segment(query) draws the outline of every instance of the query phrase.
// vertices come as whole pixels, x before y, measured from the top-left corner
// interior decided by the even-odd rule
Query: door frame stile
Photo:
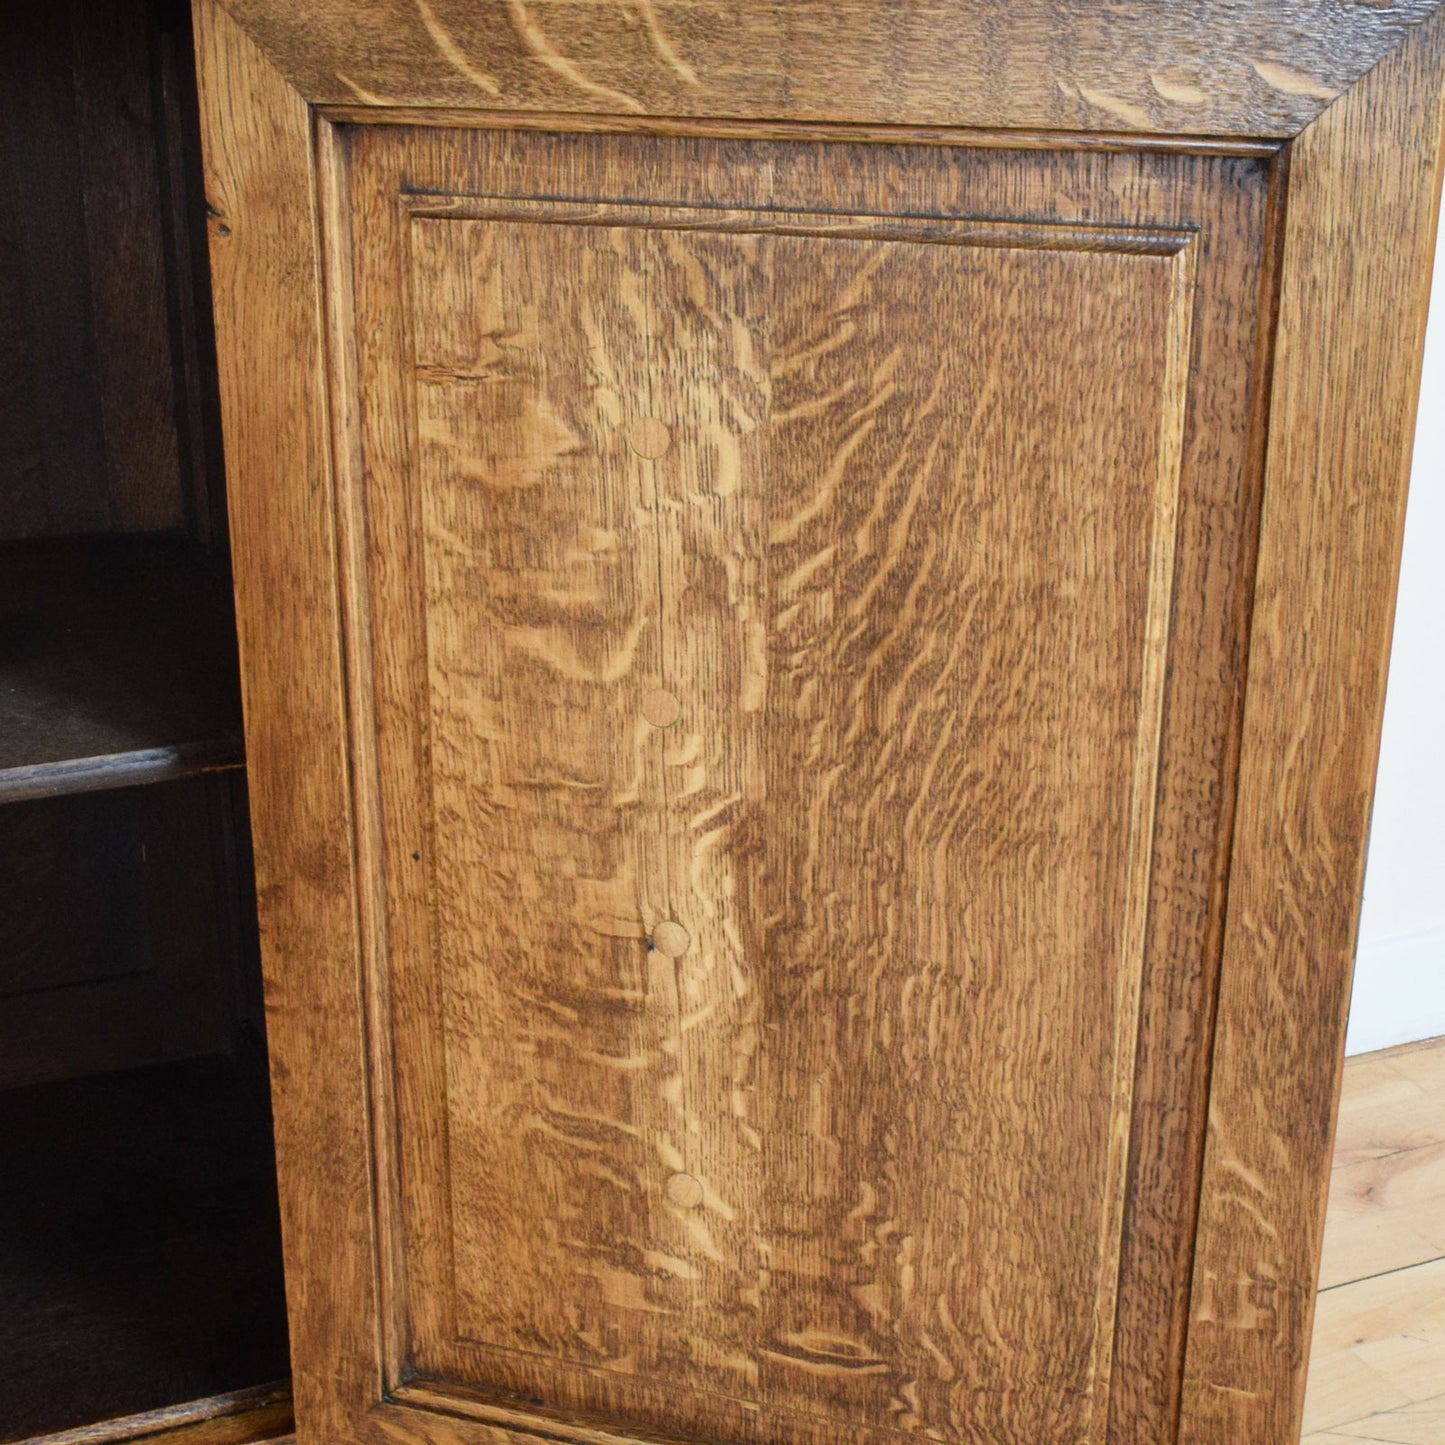
[[[1438,12],[1290,143],[1264,484],[1196,1248],[1179,1445],[1287,1445],[1299,1438],[1392,626],[1440,194],[1445,93],[1445,17]]]
[[[376,1296],[356,859],[330,424],[318,182],[311,108],[216,0],[195,0],[194,14],[226,467],[237,484],[228,491],[246,730],[251,749],[249,777],[297,1427],[302,1441],[341,1441],[382,1397]]]

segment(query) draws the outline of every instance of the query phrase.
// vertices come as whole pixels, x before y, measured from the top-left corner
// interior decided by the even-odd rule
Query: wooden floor
[[[1445,1042],[1445,1038],[1349,1059],[1346,1067],[1306,1403],[1303,1445],[1445,1445]]]

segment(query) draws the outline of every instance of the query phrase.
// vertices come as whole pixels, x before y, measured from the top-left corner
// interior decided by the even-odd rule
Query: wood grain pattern
[[[296,1406],[311,1441],[345,1439],[350,1415],[380,1394],[375,1348],[367,1123],[343,697],[322,337],[320,259],[315,247],[311,145],[306,107],[223,12],[203,0],[194,9],[207,195],[213,213],[211,249],[227,466],[233,560],[248,737],[259,755],[249,781],[261,934]]]
[[[1406,1445],[1433,1445],[1445,1423],[1445,1323],[1438,1308],[1440,1264],[1445,1260],[1445,1239],[1438,1226],[1445,1215],[1445,1159],[1437,1141],[1445,1134],[1445,1038],[1345,1060],[1320,1279],[1321,1294],[1315,1313],[1304,1414],[1305,1445],[1339,1445],[1350,1440],[1371,1440]]]
[[[1319,1280],[1321,1289],[1445,1257],[1445,1144],[1404,1150],[1378,1159],[1336,1165],[1332,1175]]]
[[[568,114],[414,106],[379,107],[328,104],[315,107],[319,116],[333,126],[385,125],[555,133],[563,125],[567,134],[686,137],[720,139],[838,142],[1011,149],[1240,156],[1268,158],[1278,155],[1286,144],[1281,139],[1117,134],[1104,132],[1048,132],[971,127],[707,117]]]
[[[1445,1144],[1445,1048],[1438,1039],[1347,1059],[1334,1140],[1333,1170],[1347,1169],[1360,1163]]]
[[[1166,700],[1163,801],[1158,815],[1149,955],[1160,959],[1144,995],[1140,1065],[1145,1081],[1134,1119],[1129,1218],[1121,1290],[1114,1405],[1129,1422],[1169,1417],[1187,1287],[1193,1220],[1179,1199],[1178,1178],[1189,1176],[1202,1138],[1202,1105],[1180,1108],[1177,1099],[1200,1097],[1208,1038],[1188,1025],[1208,996],[1211,974],[1209,933],[1227,795],[1221,771],[1228,750],[1253,537],[1250,511],[1239,499],[1249,494],[1255,315],[1267,174],[1255,162],[1209,161],[1204,178],[1179,161],[1012,155],[1005,164],[956,166],[945,155],[903,166],[872,147],[838,150],[758,144],[729,147],[473,136],[459,149],[439,130],[412,131],[407,176],[356,184],[355,201],[372,238],[357,252],[357,290],[382,307],[394,293],[400,243],[387,230],[394,209],[375,199],[397,186],[434,192],[486,186],[488,177],[522,171],[551,194],[577,194],[618,184],[596,168],[602,156],[624,176],[644,172],[674,195],[712,201],[747,195],[749,167],[767,176],[772,199],[783,204],[870,207],[883,194],[914,210],[936,205],[953,214],[1044,215],[1110,235],[1139,211],[1197,229],[1200,278],[1196,320],[1198,348],[1180,520],[1181,587],[1197,604],[1176,611],[1174,645],[1190,649],[1200,666],[1172,672]],[[385,499],[405,495],[404,440],[394,436],[403,404],[389,395],[405,362],[399,357],[364,372],[358,391],[375,399],[376,439],[365,444],[373,491],[367,505],[370,528],[388,540],[371,561],[377,585],[398,581],[387,610],[410,608],[415,591],[401,574],[410,520]],[[387,715],[415,716],[418,683],[402,668]],[[394,948],[420,947],[409,916],[401,907],[390,925]],[[406,1036],[405,1049],[427,1048],[429,993],[420,992],[417,1031]],[[398,833],[422,848],[420,820],[393,812]],[[388,776],[416,766],[409,749],[396,749],[387,760]],[[347,141],[382,156],[387,139],[367,132]],[[402,798],[425,785],[418,772],[394,791]],[[422,1176],[440,1166],[423,1158],[414,1166]],[[364,739],[373,729],[363,713],[357,730]],[[412,1191],[407,1208],[420,1213],[423,1205]],[[401,648],[393,626],[388,654]]]
[[[246,262],[220,278],[234,370],[228,417],[251,462],[235,519],[255,569],[246,607],[289,647],[281,660],[258,634],[246,641],[271,748],[292,688],[304,700],[305,758],[261,763],[274,819],[300,797],[288,833],[272,823],[275,861],[263,909],[274,924],[270,989],[283,1004],[277,1108],[291,1121],[292,1165],[283,1165],[298,1302],[302,1438],[501,1445],[526,1438],[621,1438],[601,1421],[675,1438],[705,1428],[686,1377],[748,1375],[733,1349],[745,1330],[798,1326],[788,1311],[802,1297],[821,1323],[793,1328],[791,1361],[755,1355],[758,1381],[819,1413],[769,1417],[747,1399],[711,1397],[712,1438],[837,1438],[838,1417],[861,1397],[890,1433],[893,1425],[997,1440],[1001,1430],[1107,1432],[1097,1404],[1056,1389],[1109,1372],[1107,1439],[1285,1440],[1298,1408],[1289,1403],[1307,1324],[1304,1309],[1276,1315],[1265,1330],[1215,1330],[1202,1284],[1196,1295],[1189,1388],[1179,1399],[1261,482],[1295,505],[1265,517],[1263,675],[1280,732],[1256,719],[1245,740],[1241,841],[1258,835],[1258,783],[1281,754],[1284,715],[1303,728],[1313,695],[1306,678],[1355,676],[1362,633],[1378,658],[1397,517],[1376,478],[1397,476],[1409,367],[1393,372],[1354,337],[1371,335],[1363,299],[1423,286],[1426,207],[1405,205],[1407,187],[1428,196],[1430,125],[1408,132],[1409,95],[1428,109],[1441,81],[1420,57],[1435,44],[1427,10],[330,6],[299,19],[265,0],[236,0],[230,9],[276,62],[203,0],[217,254]],[[898,1089],[871,1053],[816,1074],[788,1041],[864,1039],[859,1016],[825,1006],[778,1022],[770,999],[883,998],[907,967],[880,967],[877,985],[846,973],[844,950],[896,941],[919,923],[895,905],[873,820],[893,819],[876,794],[799,765],[763,728],[789,677],[842,708],[866,672],[781,667],[789,628],[845,658],[885,635],[844,632],[833,602],[867,595],[866,557],[896,523],[903,545],[895,575],[914,579],[939,565],[950,507],[906,466],[890,481],[867,433],[855,445],[881,492],[899,496],[870,525],[855,510],[867,490],[840,486],[810,520],[842,534],[798,577],[810,518],[781,541],[756,486],[726,489],[769,455],[777,401],[770,337],[785,321],[799,332],[849,290],[848,272],[821,259],[861,246],[887,275],[892,256],[949,248],[892,236],[827,234],[840,216],[988,222],[1013,228],[1012,247],[986,253],[1002,275],[1043,255],[1018,244],[1027,228],[1184,229],[1197,267],[1172,603],[1138,1007],[1091,997],[1080,1071],[1092,1083],[1058,1106],[1123,1138],[1119,1090],[1101,1089],[1100,1019],[1138,1021],[1113,1333],[1094,1328],[1089,1362],[1073,1353],[943,1412],[942,1368],[915,1331],[917,1296],[940,1276],[928,1251],[904,1258],[899,1230],[869,1239],[863,1215],[821,1232],[853,1148],[878,1139],[869,1099],[892,1099],[893,1135],[938,1103],[927,1087]],[[1270,1095],[1281,1144],[1266,1147],[1241,1079],[1300,1025],[1258,993],[1266,966],[1234,963],[1221,1006],[1213,1151],[1198,1242],[1201,1281],[1230,1251],[1259,1243],[1249,1220],[1225,1218],[1219,1140],[1254,1130],[1251,1168],[1270,1191],[1265,1233],[1323,1174],[1322,1157],[1293,1147],[1318,1133],[1318,1093],[1297,1087]],[[538,222],[496,211],[498,193],[568,199],[574,250],[551,254],[560,314],[544,307],[553,280],[511,253],[535,312],[418,377],[414,327],[428,317],[407,215],[429,211],[417,224],[509,237]],[[1271,413],[1273,453],[1263,456],[1278,230],[1288,217],[1282,267],[1286,325],[1358,357],[1329,396],[1369,394],[1381,424],[1348,432],[1296,343],[1290,364],[1303,379]],[[898,616],[932,639],[894,694],[865,682],[853,719],[807,717],[850,766],[881,742],[875,725],[891,696],[927,711],[929,668],[948,655],[938,624],[957,595],[923,587]],[[1309,603],[1312,673],[1279,615],[1279,579],[1305,577],[1301,537],[1313,536],[1296,450],[1311,445],[1322,417],[1358,476],[1371,481],[1365,498],[1322,463],[1317,523],[1341,596],[1289,582]],[[788,886],[808,873],[806,845],[780,876],[770,875],[765,790],[760,803],[742,784],[760,778],[805,815],[864,891]],[[1310,240],[1327,207],[1371,195],[1365,169],[1396,144],[1413,158],[1382,191],[1382,233],[1403,236],[1390,261],[1347,228]],[[1339,793],[1283,791],[1280,836],[1349,839],[1368,792],[1360,770]],[[789,1248],[752,1305],[718,1309],[750,1246],[755,1257],[757,1205],[734,1209],[734,1197],[790,1214]],[[571,1335],[577,1363],[564,1391],[522,1354],[506,1367],[458,1337],[543,1322],[542,1350]],[[748,955],[750,933],[822,945],[821,962],[780,974],[772,995],[736,971],[705,966]],[[478,1144],[521,1153],[480,1104],[504,1080],[503,1104],[556,1130],[497,1181]],[[1317,897],[1315,881],[1282,857],[1254,857],[1245,888],[1289,916]],[[635,987],[585,1013],[564,994],[563,948],[594,971],[621,959]],[[804,469],[839,451],[851,390],[787,423],[822,440],[789,464]],[[774,288],[804,247],[840,290],[796,316]],[[707,226],[618,226],[593,214],[604,205],[708,206]],[[335,791],[347,754],[339,716],[349,706],[360,870],[329,852],[346,830],[344,796]],[[720,212],[829,212],[813,235],[725,229]],[[498,467],[515,479],[574,474],[584,456],[607,456],[589,489],[574,475],[570,511],[539,482],[494,496]],[[888,1201],[914,1209],[945,1195],[951,1175],[930,1153]],[[536,698],[520,702],[475,664],[523,635],[520,663]],[[1290,1301],[1309,1290],[1309,1232],[1283,1227],[1280,1278]],[[837,379],[920,408],[919,364],[879,381],[866,366]],[[333,590],[332,508],[325,478],[324,392],[338,467],[342,604]],[[605,788],[643,841],[631,855],[598,829],[593,792]],[[1038,1202],[1003,1226],[1012,1245],[1030,1238],[1033,1217],[1076,1229],[1071,1199]],[[536,589],[478,581],[479,558],[500,545]],[[529,1012],[474,936],[525,957]],[[483,753],[526,760],[504,810],[478,805],[514,777],[475,769]],[[1070,393],[1055,382],[999,401],[1034,421]],[[757,693],[756,711],[700,726],[697,700]],[[1283,160],[1260,148],[1199,141],[1294,134],[1317,116]],[[654,1259],[613,1247],[638,1222],[666,1231]],[[287,361],[284,405],[241,339]],[[486,735],[482,721],[535,706],[547,725]],[[1334,968],[1314,998],[1326,1032],[1343,1011]],[[481,910],[474,891],[512,883],[525,907]],[[780,1081],[807,1076],[790,1110],[757,1115]],[[1149,268],[1166,263],[1146,247],[1078,255]],[[352,1193],[374,1167],[377,1271],[365,1211]],[[987,1014],[941,1016],[960,1038],[1004,1026]],[[469,312],[436,310],[434,343],[461,338]],[[370,1017],[374,1119],[368,1121],[359,1037]],[[1089,424],[1106,433],[1144,394],[1130,389]],[[1157,42],[1193,79],[1137,68]],[[507,1217],[516,1258],[501,1251],[475,1220]],[[662,1361],[668,1385],[624,1374],[631,1360]],[[1035,1310],[1030,1322],[1078,1329],[1072,1309]],[[1086,556],[1104,533],[1065,534],[1065,556]],[[966,1115],[946,1128],[982,1139],[997,1122]],[[302,98],[341,107],[319,115],[313,156]],[[482,502],[507,508],[507,527],[478,531]],[[798,611],[774,608],[771,588],[794,577]],[[586,546],[559,548],[555,532],[585,518]],[[537,1289],[516,1259],[538,1263],[562,1289]],[[741,1123],[781,1140],[773,1156],[745,1141]],[[747,1171],[759,1155],[800,1195]],[[1335,105],[1326,104],[1402,41],[1396,53]],[[633,1119],[678,1154],[647,1153]],[[1127,683],[1085,675],[1087,700]],[[431,430],[413,447],[411,392]],[[978,1381],[1007,1351],[969,1355]],[[509,317],[506,286],[476,310]],[[668,276],[670,305],[654,309],[652,279]],[[969,796],[946,741],[938,762]],[[1096,90],[1088,67],[1107,57],[1110,84]],[[479,397],[506,423],[481,431]],[[700,84],[690,99],[674,60],[691,67]],[[337,629],[345,636],[348,685],[338,677]],[[553,1103],[541,1108],[529,1080],[548,1080]],[[923,1059],[918,1031],[889,1035]],[[470,833],[497,841],[491,852],[455,842]],[[1379,667],[1355,679],[1377,701]],[[646,558],[656,557],[660,583],[649,601]],[[996,504],[1016,519],[1027,489]],[[361,923],[362,968],[355,970],[353,916]],[[676,1307],[681,1324],[669,1332],[655,1313]],[[726,1100],[726,1112],[698,1111],[697,1099]],[[764,324],[748,297],[772,296]],[[622,926],[596,931],[630,899]],[[997,622],[1002,639],[1018,637],[1018,619]],[[596,336],[577,339],[578,318],[591,318]],[[497,128],[509,113],[524,113],[516,129]],[[1358,748],[1357,734],[1339,744],[1339,758]]]
[[[1301,1445],[1434,1445],[1445,1433],[1445,1394],[1422,1402],[1402,1405],[1394,1409],[1367,1417],[1339,1430],[1313,1432],[1302,1440]],[[1366,1434],[1356,1433],[1356,1428],[1370,1432]]]
[[[647,0],[633,7],[600,0],[378,0],[300,9],[282,0],[225,0],[240,24],[308,101],[319,102],[662,116],[722,116],[1106,132],[1290,137],[1298,132],[1434,9],[1434,0],[1366,8],[1343,0],[1298,0],[1266,6],[1142,0],[1103,9],[1084,0],[1052,0],[834,5],[818,0],[766,6],[735,0]]]
[[[528,221],[418,220],[412,238],[433,787],[434,928],[445,994],[456,1329],[462,1337],[802,1414],[959,1437],[1085,1430],[1094,1363],[1107,1346],[1154,779],[1191,275],[1184,236],[1166,258],[1081,251],[983,249],[940,224],[607,209],[582,227],[542,206]],[[1033,365],[1052,375],[1077,364],[1092,386],[1035,392],[1037,412],[997,406]],[[640,684],[677,693],[688,715],[664,742],[639,715]],[[657,458],[633,456],[628,422],[662,415],[675,439]],[[1141,399],[1082,455],[1075,442],[1115,390]],[[700,1182],[706,1216],[673,1216],[659,1198],[679,1171]],[[964,1261],[984,1238],[1013,1262],[996,1284]],[[1038,1009],[1072,1041],[1068,1056],[1027,1022]],[[567,1400],[566,1374],[547,1370],[536,1388]],[[1023,1173],[1002,1166],[1020,1136],[1031,1140]]]
[[[1307,1433],[1336,1426],[1352,1430],[1361,1416],[1357,1403],[1361,1397],[1374,1401],[1381,1413],[1408,1405],[1423,1405],[1439,1396],[1445,1379],[1445,1258],[1415,1267],[1350,1283],[1322,1292],[1316,1306],[1310,1362],[1313,1379],[1303,1419]]]
[[[424,643],[407,641],[407,632],[427,625],[415,611],[418,589],[406,573],[422,555],[411,537],[414,506],[430,511],[435,488],[408,481],[405,390],[398,382],[402,362],[392,360],[392,340],[403,334],[393,270],[404,254],[388,189],[426,191],[427,199],[409,204],[460,218],[484,204],[493,215],[502,207],[515,216],[527,211],[526,202],[458,202],[449,208],[432,192],[456,188],[461,174],[479,178],[518,170],[549,194],[583,194],[641,166],[667,192],[722,198],[728,188],[747,190],[750,174],[766,175],[774,203],[798,205],[804,197],[827,196],[829,204],[867,205],[875,195],[896,195],[909,210],[939,206],[959,221],[907,222],[919,230],[945,233],[951,225],[978,242],[988,229],[966,221],[969,214],[997,215],[1013,206],[1031,215],[1053,207],[1062,225],[1031,228],[1065,244],[1123,244],[1130,210],[1183,225],[1207,222],[1199,259],[1208,276],[1197,304],[1201,354],[1218,359],[1197,382],[1196,400],[1217,422],[1210,432],[1187,432],[1188,495],[1179,521],[1190,537],[1212,535],[1215,545],[1206,554],[1191,543],[1191,555],[1209,558],[1209,568],[1193,585],[1209,598],[1202,616],[1192,606],[1182,609],[1176,627],[1209,640],[1203,651],[1222,645],[1229,656],[1230,623],[1252,544],[1252,533],[1231,510],[1249,461],[1250,368],[1256,342],[1252,308],[1257,294],[1268,169],[1257,162],[1209,161],[1211,182],[1176,161],[1142,162],[1137,158],[1079,158],[1062,168],[1057,157],[994,159],[976,153],[962,169],[943,156],[922,168],[917,155],[895,159],[865,147],[837,154],[811,147],[665,145],[610,141],[598,139],[581,148],[575,141],[475,134],[469,141],[470,157],[462,166],[451,138],[438,131],[415,131],[408,136],[405,180],[383,181],[368,168],[371,156],[386,157],[396,142],[372,130],[343,140],[343,153],[365,151],[351,194],[358,237],[348,248],[351,287],[368,315],[344,324],[363,341],[354,394],[365,402],[346,401],[358,419],[346,443],[350,457],[365,458],[365,530],[373,539],[365,556],[371,586],[358,612],[375,611],[366,629],[374,641],[378,715],[395,720],[383,733],[382,785],[387,801],[387,856],[415,854],[422,875],[431,848],[425,819],[415,808],[415,797],[429,789],[422,750],[404,739],[418,716],[418,688],[427,688]],[[1125,1345],[1129,1403],[1118,1406],[1132,1422],[1168,1405],[1170,1369],[1167,1346],[1172,1296],[1187,1284],[1188,1221],[1179,1222],[1175,1152],[1189,1147],[1187,1132],[1170,1136],[1156,1130],[1164,1113],[1150,1102],[1136,1117],[1139,1157],[1159,1160],[1160,1175],[1134,1191],[1133,1213],[1140,1245],[1126,1268],[1133,1302]],[[446,1201],[426,1180],[439,1178],[440,1120],[450,1097],[469,1092],[451,1085],[438,1053],[432,1074],[419,1061],[433,1049],[438,983],[408,966],[392,983],[392,1047],[401,1059],[414,1059],[402,1123],[385,1127],[383,1138],[396,1129],[407,1186],[394,1186],[413,1239],[448,1239],[453,1228]],[[1165,795],[1159,835],[1168,839],[1168,860],[1154,870],[1165,891],[1154,912],[1181,933],[1175,950],[1193,954],[1193,967],[1159,969],[1150,1019],[1170,1013],[1169,992],[1202,987],[1209,967],[1197,920],[1207,915],[1211,884],[1207,868],[1218,819],[1219,784],[1206,775],[1204,781]],[[1193,779],[1224,743],[1215,730],[1227,728],[1234,682],[1228,675],[1202,680],[1192,675],[1172,690],[1181,730],[1170,745],[1173,776]],[[403,868],[382,881],[392,898],[384,925],[385,946],[393,958],[421,957],[429,946],[427,917]],[[407,1256],[406,1288],[420,1313],[436,1321],[435,1336],[444,1339],[451,1284],[443,1257],[423,1248]],[[449,385],[484,393],[497,358],[491,349],[470,345],[423,370],[424,387]],[[1151,1088],[1175,1088],[1175,1070],[1191,1071],[1186,1049],[1168,1055],[1149,1045]],[[461,431],[479,457],[492,454],[479,437],[531,435],[511,423],[501,433],[481,431],[470,421]],[[702,223],[667,214],[691,244],[697,227],[746,226],[711,211]],[[1161,247],[1159,227],[1136,229],[1128,243],[1141,256]],[[718,832],[729,853],[739,849],[746,835],[723,811]],[[862,236],[904,224],[867,216],[845,222]],[[465,311],[447,307],[427,324],[454,331],[464,324]],[[803,220],[769,212],[768,223],[802,232],[811,227]],[[670,509],[685,517],[703,509],[693,493],[687,493]],[[1018,245],[1030,226],[994,222],[994,228]],[[787,477],[807,448],[774,463],[772,473]],[[671,548],[676,557],[704,550],[703,543],[681,538]],[[571,589],[541,588],[550,608],[559,608]],[[364,711],[357,723],[358,738],[370,738],[376,730]],[[511,616],[532,593],[512,586]],[[842,219],[811,223],[812,230],[844,227]],[[857,200],[838,184],[841,175],[851,176]],[[649,367],[651,388],[668,367]],[[686,720],[674,724],[667,737],[682,736]],[[681,445],[676,425],[669,425],[674,451]],[[723,356],[716,343],[706,343],[706,355]],[[453,646],[475,646],[475,631]],[[984,252],[996,264],[1012,253]],[[1157,1208],[1147,1200],[1156,1187],[1161,1193]],[[863,476],[876,465],[865,452]],[[449,540],[462,535],[456,528],[442,528]],[[755,278],[767,272],[754,266],[745,273]],[[697,269],[708,276],[719,269],[715,264]],[[697,756],[687,766],[701,776]],[[678,876],[686,876],[687,864],[679,859]],[[411,665],[405,657],[411,647],[418,648]],[[638,684],[639,697],[653,688]],[[854,523],[839,523],[846,535]],[[701,580],[687,592],[702,592]],[[632,427],[618,428],[630,439]],[[909,295],[908,286],[890,288]]]
[[[1191,1445],[1281,1441],[1298,1432],[1363,869],[1439,192],[1445,31],[1434,19],[1293,145],[1266,489],[1239,778],[1239,811],[1230,887],[1181,1439]]]

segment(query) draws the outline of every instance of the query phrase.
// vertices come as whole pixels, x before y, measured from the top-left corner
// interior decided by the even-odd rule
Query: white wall
[[[1445,1034],[1445,240],[1442,236],[1435,268],[1383,736],[1346,1052],[1358,1053]]]

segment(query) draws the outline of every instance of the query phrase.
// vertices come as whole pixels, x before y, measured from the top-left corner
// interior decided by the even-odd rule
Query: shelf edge
[[[205,772],[244,768],[244,744],[239,734],[197,742],[134,750],[79,759],[68,759],[0,769],[0,805],[11,803],[160,782]]]

